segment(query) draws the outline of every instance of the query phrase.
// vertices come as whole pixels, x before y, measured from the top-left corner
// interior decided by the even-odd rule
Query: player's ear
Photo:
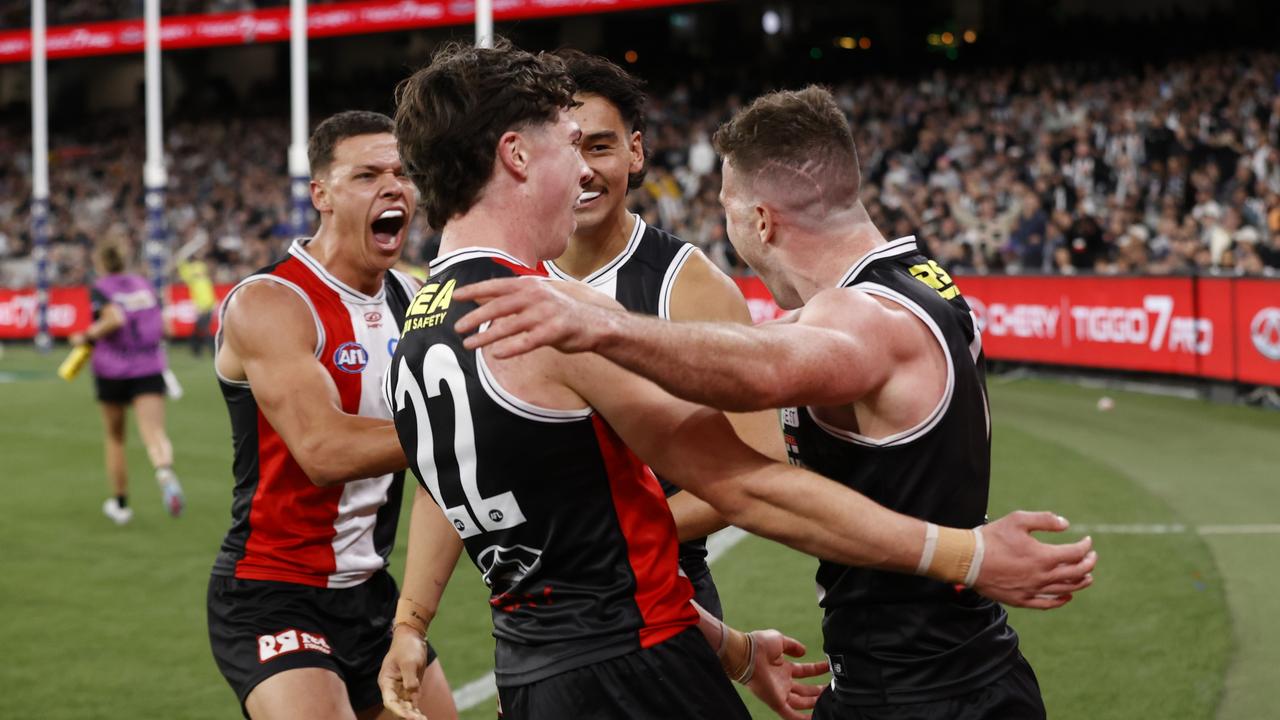
[[[628,170],[628,175],[633,175],[642,171],[646,160],[645,155],[642,136],[639,131],[635,131],[631,134],[630,143],[631,160]]]
[[[517,131],[508,131],[500,137],[497,146],[497,159],[505,169],[520,180],[528,179],[529,149],[528,140]]]
[[[756,204],[754,208],[756,230],[760,241],[762,245],[769,245],[773,240],[775,235],[777,218],[776,213],[766,205],[760,204]]]
[[[322,182],[312,179],[310,182],[309,187],[312,203],[316,210],[321,213],[332,212],[332,206],[328,194],[327,186]]]

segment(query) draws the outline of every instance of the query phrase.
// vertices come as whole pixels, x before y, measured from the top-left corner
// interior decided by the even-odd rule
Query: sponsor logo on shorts
[[[282,655],[303,651],[316,651],[332,656],[332,651],[326,638],[322,635],[314,634],[294,629],[290,629],[274,634],[265,634],[258,637],[258,651],[260,663],[264,663]]]
[[[368,353],[362,345],[356,342],[347,342],[340,345],[335,351],[333,357],[333,363],[340,370],[347,373],[354,374],[363,372],[368,363]]]

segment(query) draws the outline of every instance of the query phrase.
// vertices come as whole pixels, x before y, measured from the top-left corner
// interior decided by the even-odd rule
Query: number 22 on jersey
[[[421,371],[421,388],[409,367],[407,358],[401,357],[398,367],[394,404],[395,412],[411,407],[416,421],[418,437],[416,452],[416,463],[427,489],[462,538],[515,527],[527,521],[511,491],[488,497],[481,496],[477,480],[475,435],[465,377],[452,349],[442,343],[431,346],[425,354]],[[451,395],[454,414],[453,450],[456,459],[459,483],[466,500],[464,504],[450,507],[445,501],[435,457],[435,442],[426,399],[440,397],[442,386],[447,386]]]

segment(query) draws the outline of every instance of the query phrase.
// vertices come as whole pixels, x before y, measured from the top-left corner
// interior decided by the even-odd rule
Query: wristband
[[[734,679],[739,683],[745,685],[750,682],[754,674],[754,659],[756,651],[756,642],[753,634],[749,633],[746,636],[749,643],[749,648],[747,660],[745,668],[741,674]]]
[[[403,625],[411,628],[425,640],[429,623],[432,615],[425,606],[415,602],[409,598],[401,597],[398,601],[394,620],[392,626],[393,631],[396,626]]]
[[[722,624],[722,652],[718,652],[722,667],[728,676],[735,681],[742,682],[749,680],[753,671],[755,642],[752,636],[740,632]]]
[[[926,531],[926,543],[916,573],[952,584],[969,584],[970,575],[976,580],[975,564],[981,565],[977,555],[981,537],[979,531],[942,527],[929,522]]]
[[[985,553],[985,543],[981,528],[973,528],[973,532],[975,539],[975,547],[972,560],[967,574],[964,580],[964,585],[968,587],[973,587],[978,579]]]

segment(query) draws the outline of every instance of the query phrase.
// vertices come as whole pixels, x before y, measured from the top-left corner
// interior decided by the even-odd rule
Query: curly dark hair
[[[824,204],[837,205],[855,200],[860,188],[860,166],[849,122],[829,91],[821,86],[810,86],[798,91],[776,91],[759,97],[718,129],[713,138],[714,149],[732,163],[735,169],[752,178],[768,175],[776,179],[780,174],[789,181],[800,180],[818,183]]]
[[[505,132],[532,124],[555,123],[560,111],[573,106],[574,86],[561,61],[545,53],[533,54],[516,48],[504,39],[497,39],[493,48],[479,48],[452,42],[436,52],[430,64],[400,83],[396,90],[395,132],[406,171],[416,184],[429,225],[441,229],[449,219],[470,209],[492,174],[496,144]]]
[[[389,117],[380,113],[368,111],[344,111],[327,118],[316,127],[309,138],[307,151],[311,175],[316,177],[327,172],[334,159],[334,152],[338,143],[347,138],[363,135],[382,134],[390,134],[394,132],[394,124]]]
[[[633,76],[619,66],[605,58],[566,48],[554,52],[555,56],[563,61],[580,94],[590,94],[599,96],[614,105],[630,132],[640,132],[646,159],[646,167],[628,176],[628,189],[634,189],[642,185],[647,169],[648,146],[645,141],[646,115],[648,100],[644,90],[644,81]]]

